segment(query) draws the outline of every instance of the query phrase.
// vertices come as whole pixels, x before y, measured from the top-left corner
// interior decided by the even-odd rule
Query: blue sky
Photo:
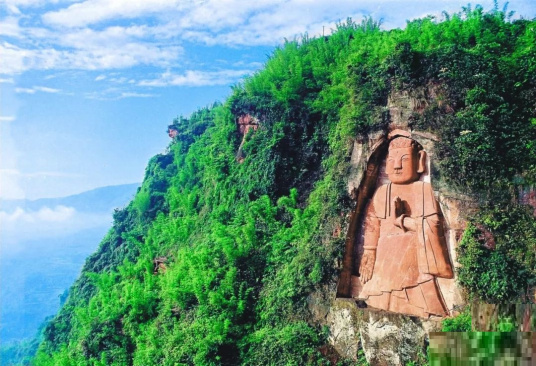
[[[459,11],[468,1],[342,0],[323,1],[297,0],[282,1],[270,0],[248,1],[224,0],[0,0],[0,198],[35,198],[64,196],[102,186],[141,181],[147,161],[151,156],[164,150],[169,142],[165,129],[175,116],[186,115],[217,100],[223,101],[230,92],[230,86],[262,67],[271,51],[284,40],[308,32],[310,36],[320,35],[324,26],[327,34],[335,23],[351,16],[355,21],[369,15],[382,20],[384,29],[404,26],[406,20],[430,14],[440,16],[442,11]],[[507,8],[526,18],[536,17],[536,4],[531,0],[512,0]],[[480,1],[486,10],[493,8],[493,1]]]

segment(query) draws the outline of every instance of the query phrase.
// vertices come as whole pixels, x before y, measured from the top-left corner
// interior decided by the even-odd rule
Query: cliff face
[[[360,223],[350,225],[353,212],[370,198],[359,194],[358,188],[372,170],[380,178],[385,151],[373,149],[394,127],[406,130],[430,151],[429,176],[448,222],[450,253],[461,266],[456,280],[443,284],[453,316],[465,302],[459,290],[464,287],[470,296],[490,302],[516,302],[525,295],[536,277],[535,259],[530,255],[536,248],[536,225],[516,187],[527,187],[536,180],[536,129],[534,119],[536,89],[534,21],[507,22],[502,11],[484,12],[478,8],[437,23],[428,18],[409,23],[405,30],[381,31],[374,22],[340,24],[336,32],[328,38],[294,41],[275,51],[263,70],[243,82],[224,105],[215,105],[173,122],[174,137],[167,153],[151,159],[143,185],[131,205],[115,214],[114,226],[85,267],[62,310],[48,326],[35,363],[40,365],[69,363],[92,364],[310,364],[365,357],[374,364],[389,364],[423,360],[421,349],[429,331],[442,325],[358,308],[355,301],[336,299],[338,281],[357,276],[355,258],[348,260],[349,251],[359,257],[359,243],[354,234]],[[492,231],[496,245],[493,250],[485,247],[482,233]],[[388,344],[382,340],[379,329],[392,330]],[[386,344],[382,352],[374,351],[377,344]]]

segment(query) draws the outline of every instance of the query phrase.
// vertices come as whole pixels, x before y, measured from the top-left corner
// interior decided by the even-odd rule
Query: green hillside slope
[[[483,208],[473,220],[492,227],[498,243],[494,252],[482,250],[477,226],[469,226],[460,262],[472,270],[460,273],[460,279],[471,295],[491,301],[514,301],[536,278],[536,226],[529,210],[516,202],[517,187],[530,185],[536,180],[536,21],[523,20],[509,21],[505,13],[497,10],[487,13],[476,7],[435,22],[431,17],[409,22],[405,30],[382,31],[371,19],[358,24],[348,20],[329,37],[288,42],[273,53],[263,69],[234,88],[232,96],[226,101],[172,122],[178,133],[166,154],[157,155],[149,162],[142,188],[128,207],[115,213],[113,226],[94,255],[89,258],[64,307],[46,329],[35,365],[231,365],[295,365],[328,363],[319,350],[327,341],[327,332],[310,321],[308,294],[337,280],[337,263],[343,256],[344,235],[333,235],[353,206],[346,187],[352,137],[384,130],[390,120],[384,105],[391,90],[407,90],[432,83],[442,86],[444,99],[414,116],[414,126],[439,136],[439,168],[433,179],[472,196]],[[257,118],[260,128],[249,132],[242,147],[243,163],[236,156],[242,140],[236,120],[245,114]]]

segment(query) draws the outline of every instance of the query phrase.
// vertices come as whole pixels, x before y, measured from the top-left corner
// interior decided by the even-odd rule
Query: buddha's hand
[[[409,231],[416,231],[417,229],[415,220],[404,213],[404,208],[403,201],[397,196],[393,201],[394,212],[395,216],[394,225],[402,229],[404,232]]]
[[[404,207],[403,202],[400,197],[399,198],[398,196],[394,198],[393,203],[395,218],[397,218],[404,214]]]
[[[373,274],[374,267],[376,256],[376,251],[369,249],[365,249],[361,262],[360,268],[360,272],[361,276],[360,277],[363,284],[369,281]]]

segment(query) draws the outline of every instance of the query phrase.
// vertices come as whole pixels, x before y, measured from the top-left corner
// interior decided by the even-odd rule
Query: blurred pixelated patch
[[[434,332],[430,334],[429,354],[429,366],[472,365],[477,365],[481,366],[492,365],[508,365],[523,366],[536,365],[536,332]]]

